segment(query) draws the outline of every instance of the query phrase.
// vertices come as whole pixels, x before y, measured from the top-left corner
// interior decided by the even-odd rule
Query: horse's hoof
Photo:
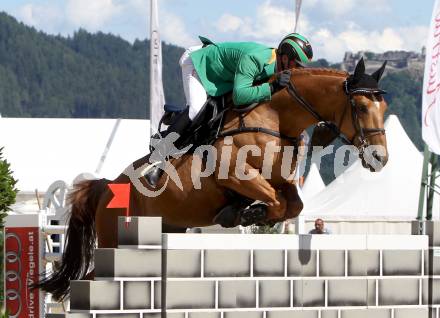
[[[213,222],[222,226],[226,228],[230,228],[234,227],[238,225],[238,214],[239,214],[236,209],[232,206],[226,206],[214,217]]]
[[[253,224],[260,223],[264,221],[267,215],[267,205],[263,204],[259,203],[261,204],[256,204],[251,206],[247,209],[243,210],[240,215],[240,225],[245,226],[249,226]]]

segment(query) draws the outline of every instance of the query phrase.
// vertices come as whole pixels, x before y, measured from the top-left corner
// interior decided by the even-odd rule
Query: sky
[[[314,59],[325,58],[332,62],[341,62],[346,51],[356,52],[362,50],[381,52],[389,50],[403,50],[419,52],[426,41],[434,0],[302,0],[301,13],[297,30],[310,40],[314,51]],[[275,47],[285,34],[293,32],[295,0],[158,0],[161,37],[163,41],[184,47],[198,44],[198,35],[204,35],[215,41],[253,41],[262,43]],[[149,37],[149,0],[0,0],[0,10],[13,16],[23,23],[50,34],[71,35],[80,28],[93,32],[100,31],[117,35],[131,42]]]

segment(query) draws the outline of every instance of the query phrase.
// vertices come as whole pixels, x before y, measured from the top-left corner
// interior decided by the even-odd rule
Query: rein
[[[360,143],[358,148],[361,154],[363,153],[365,148],[369,145],[368,138],[378,134],[385,134],[385,128],[365,128],[361,126],[355,103],[353,96],[356,94],[381,94],[385,92],[379,89],[361,88],[349,89],[347,79],[344,82],[344,92],[348,97],[352,112],[352,123],[356,133],[352,140],[343,135],[340,129],[348,107],[345,107],[343,115],[338,126],[332,123],[327,122],[315,109],[314,107],[301,96],[291,80],[286,87],[290,96],[296,101],[319,122],[321,122],[326,126],[346,145],[354,145],[354,139],[358,136]],[[222,132],[218,131],[216,138],[236,135],[238,134],[251,132],[256,133],[262,133],[288,140],[296,146],[298,145],[298,138],[285,135],[278,131],[262,127],[247,127],[244,122],[243,114],[245,114],[256,108],[259,104],[255,103],[243,108],[232,108],[239,116],[239,128],[237,128]],[[223,126],[222,123],[219,128]],[[224,113],[222,112],[222,118]]]
[[[304,99],[298,92],[291,80],[287,86],[288,92],[292,98],[296,100],[300,105],[320,122],[321,122],[331,130],[335,134],[337,138],[341,139],[344,144],[349,145],[354,145],[355,138],[359,135],[360,146],[358,148],[361,154],[363,153],[365,148],[369,145],[368,138],[378,134],[385,134],[385,128],[364,128],[361,126],[355,103],[353,96],[356,94],[380,94],[385,92],[379,89],[373,89],[359,88],[350,90],[348,87],[348,83],[346,79],[344,82],[344,92],[349,97],[349,101],[352,111],[352,123],[356,131],[356,133],[352,140],[350,140],[342,134],[340,128],[347,109],[347,106],[344,110],[344,113],[338,126],[328,122],[315,110],[313,106]]]
[[[328,127],[337,137],[341,139],[344,144],[348,144],[350,145],[353,143],[347,138],[341,134],[340,128],[335,126],[336,125],[331,124],[324,120],[324,118],[315,110],[313,106],[304,99],[298,92],[296,88],[290,80],[287,86],[287,90],[291,97],[292,97],[307,111],[320,122],[324,123],[324,125]],[[344,113],[345,115],[345,111],[344,109]]]

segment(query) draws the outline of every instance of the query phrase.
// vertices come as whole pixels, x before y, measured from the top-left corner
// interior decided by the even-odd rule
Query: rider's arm
[[[265,83],[257,86],[252,86],[255,79],[261,72],[258,61],[251,55],[243,55],[241,58],[236,70],[233,89],[233,101],[235,105],[241,105],[264,101],[271,99],[271,92],[269,84]]]

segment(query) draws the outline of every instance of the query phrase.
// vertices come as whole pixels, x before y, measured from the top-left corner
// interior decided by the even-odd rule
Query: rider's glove
[[[279,73],[276,75],[276,79],[270,84],[271,92],[272,94],[282,89],[288,85],[290,81],[291,75],[291,71],[289,70],[284,70],[283,72]]]

